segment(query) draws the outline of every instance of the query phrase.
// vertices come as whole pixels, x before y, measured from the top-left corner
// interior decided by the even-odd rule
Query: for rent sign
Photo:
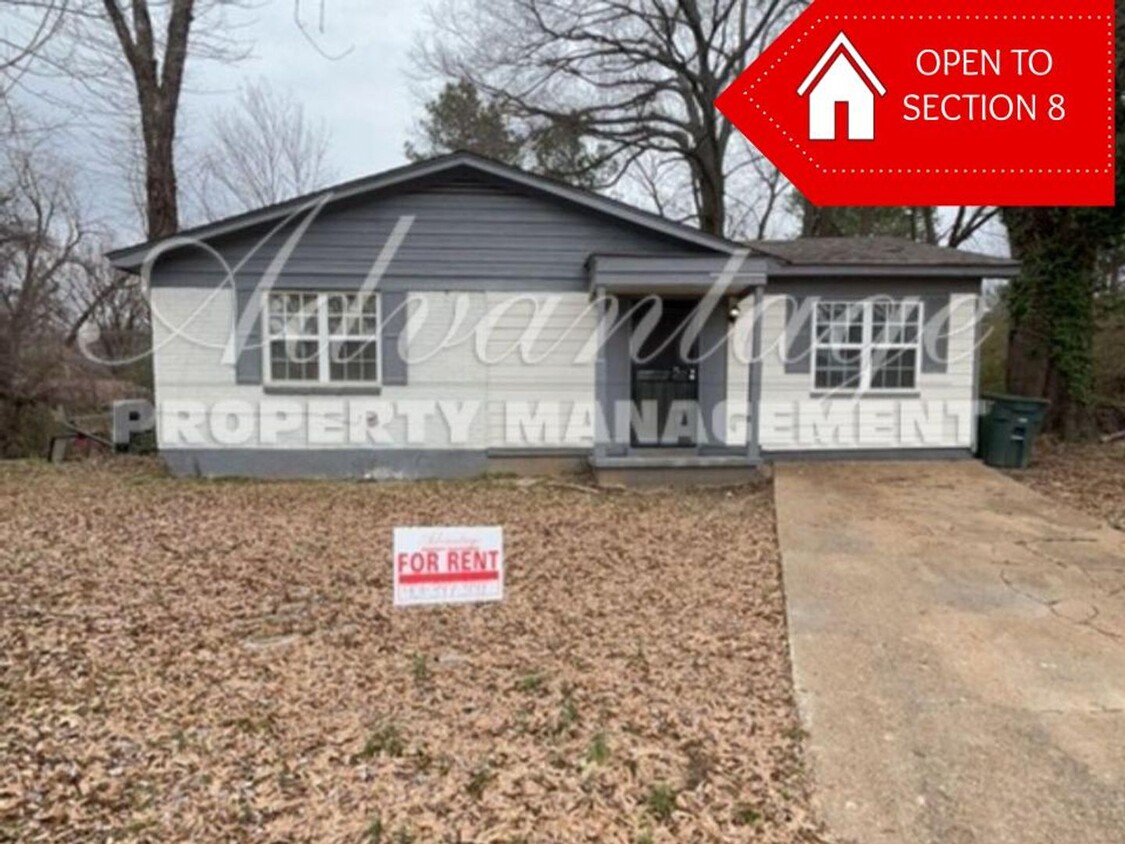
[[[716,106],[816,205],[1111,205],[1114,201],[1116,140],[1115,125],[1115,2],[1108,0],[816,0],[717,101]]]
[[[503,536],[501,527],[405,527],[394,529],[394,605],[401,606],[447,603],[464,603],[502,600],[503,594]]]

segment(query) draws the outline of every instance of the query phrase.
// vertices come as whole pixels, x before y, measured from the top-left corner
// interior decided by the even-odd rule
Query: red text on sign
[[[419,551],[398,553],[396,563],[401,583],[412,584],[489,580],[499,578],[499,549],[460,548],[428,549]]]

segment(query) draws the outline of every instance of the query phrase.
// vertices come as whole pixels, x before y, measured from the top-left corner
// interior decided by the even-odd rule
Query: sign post
[[[450,603],[470,603],[502,600],[504,579],[503,533],[501,527],[404,527],[394,529],[393,571],[394,577],[394,606],[405,606]]]
[[[1115,0],[992,0],[817,0],[716,100],[716,107],[816,205],[1113,205],[1115,189]]]

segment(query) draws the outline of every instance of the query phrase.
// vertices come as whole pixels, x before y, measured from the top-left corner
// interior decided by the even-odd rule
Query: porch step
[[[742,455],[655,454],[651,455],[606,456],[591,458],[591,463],[597,484],[608,486],[701,486],[712,485],[725,486],[751,482],[760,476],[761,462]]]

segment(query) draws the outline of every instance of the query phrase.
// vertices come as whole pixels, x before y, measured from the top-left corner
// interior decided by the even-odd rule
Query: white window
[[[286,292],[272,291],[266,294],[266,342],[264,346],[266,382],[277,384],[351,384],[376,385],[381,382],[380,305],[378,294]]]
[[[813,371],[814,389],[865,392],[914,391],[917,387],[921,337],[921,307],[918,301],[880,299],[864,301],[819,301],[814,312],[813,337]]]
[[[873,390],[916,390],[920,357],[921,329],[921,305],[917,302],[876,301],[869,304],[872,323],[872,338],[869,388]]]

